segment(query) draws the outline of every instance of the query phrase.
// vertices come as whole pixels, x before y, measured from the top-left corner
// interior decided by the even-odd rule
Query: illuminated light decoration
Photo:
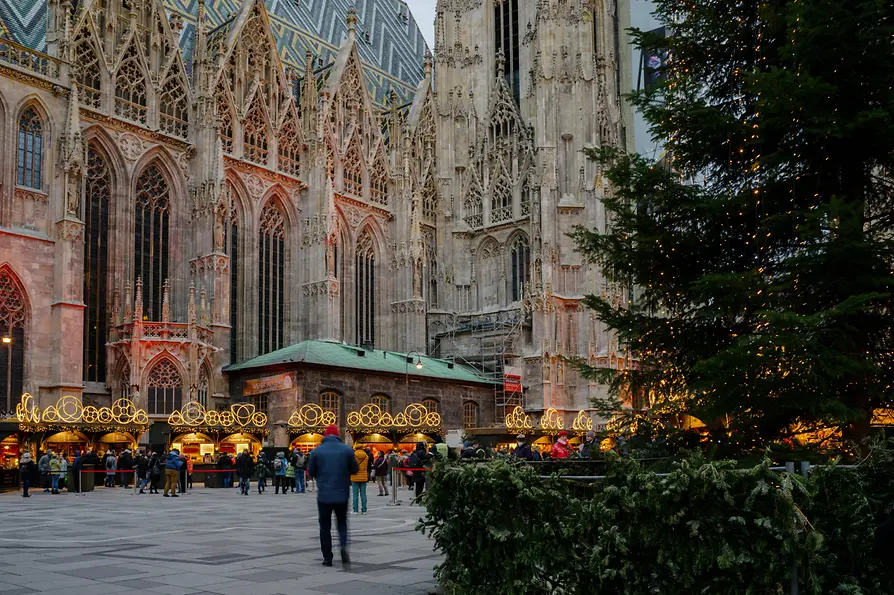
[[[587,414],[584,410],[580,410],[577,415],[572,424],[572,429],[579,431],[588,431],[593,429],[593,421]]]
[[[238,403],[230,405],[229,410],[221,411],[209,411],[200,403],[196,401],[191,401],[178,410],[171,413],[167,422],[173,427],[184,427],[195,428],[200,426],[209,427],[217,427],[243,429],[265,429],[268,422],[267,415],[256,410],[253,404]]]
[[[531,419],[524,411],[521,406],[516,406],[509,415],[506,416],[505,423],[507,429],[530,429],[533,427]]]
[[[880,408],[873,411],[873,414],[870,422],[872,426],[894,426],[894,409],[884,409]]]
[[[148,415],[144,410],[137,408],[131,400],[124,398],[116,400],[111,407],[104,407],[98,408],[91,405],[84,407],[76,397],[68,395],[61,397],[55,404],[41,410],[33,404],[33,397],[26,392],[16,409],[17,418],[21,423],[90,424],[114,424],[118,427],[123,426],[145,426],[149,424]]]
[[[289,427],[320,427],[335,424],[337,420],[335,413],[331,411],[326,411],[317,404],[305,404],[291,415],[287,423]]]
[[[552,408],[548,408],[541,418],[539,426],[543,430],[547,431],[560,430],[564,428],[564,421],[556,409]]]
[[[441,417],[438,412],[430,411],[423,405],[415,403],[409,405],[402,411],[393,416],[386,412],[383,412],[378,405],[371,403],[361,407],[360,411],[353,411],[348,414],[347,419],[348,426],[354,429],[379,429],[387,431],[394,430],[406,430],[432,428],[439,428],[441,424]]]

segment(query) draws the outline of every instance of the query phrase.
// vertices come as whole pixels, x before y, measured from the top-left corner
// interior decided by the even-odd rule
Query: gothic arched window
[[[334,414],[336,418],[336,426],[339,422],[340,418],[340,398],[339,394],[331,391],[321,393],[320,398],[320,407],[326,412],[330,412]]]
[[[464,428],[474,428],[478,426],[479,420],[479,408],[478,404],[472,401],[465,401],[463,405],[462,415]]]
[[[370,399],[370,403],[378,406],[381,411],[385,413],[390,413],[390,404],[391,400],[387,395],[381,394],[375,394]]]
[[[387,206],[389,202],[387,180],[387,170],[383,162],[380,159],[376,161],[376,165],[370,175],[370,200],[375,203]]]
[[[495,46],[497,51],[502,53],[505,60],[505,75],[507,84],[513,92],[514,98],[517,104],[520,98],[519,39],[519,23],[518,0],[503,0],[494,4]]]
[[[512,203],[512,191],[511,182],[504,175],[497,179],[492,191],[491,204],[491,222],[495,223],[510,220],[513,214]]]
[[[225,229],[226,235],[224,247],[229,257],[230,279],[230,363],[239,362],[239,337],[241,330],[239,323],[240,319],[241,295],[239,286],[241,269],[240,265],[239,236],[239,229],[237,212],[234,205],[230,210]]]
[[[108,338],[108,320],[107,307],[108,285],[109,220],[111,193],[111,176],[105,157],[90,144],[87,150],[87,161],[85,175],[84,218],[85,228],[83,296],[86,307],[84,314],[84,348],[83,379],[90,382],[104,382],[106,377],[106,342]]]
[[[20,114],[18,126],[17,185],[38,189],[42,188],[42,170],[43,128],[41,119],[36,109],[29,106]]]
[[[246,117],[242,122],[243,130],[243,157],[247,160],[263,165],[267,165],[269,152],[268,147],[268,129],[261,105],[261,97],[259,96],[254,100],[253,104]]]
[[[0,394],[5,395],[0,408],[12,411],[23,393],[26,313],[24,294],[9,271],[0,269],[0,337],[7,338],[11,341],[1,345],[2,349],[0,360]]]
[[[343,179],[344,191],[358,196],[362,195],[363,184],[362,171],[362,158],[355,142],[353,142],[347,152],[344,159],[343,166]]]
[[[175,364],[168,359],[161,359],[152,369],[149,375],[147,385],[147,410],[149,414],[169,414],[176,410],[180,409],[182,402],[182,378]]]
[[[426,399],[422,401],[422,405],[425,407],[428,412],[440,413],[440,405],[438,400],[434,399]]]
[[[229,101],[226,88],[226,83],[222,77],[215,92],[216,102],[216,116],[218,123],[218,133],[224,151],[231,154],[233,153],[233,140],[234,134],[233,130],[232,113],[230,109]]]
[[[499,292],[497,291],[501,278],[501,252],[500,247],[495,241],[491,240],[481,249],[480,255],[478,276],[479,294],[481,298],[481,302],[480,306],[488,306],[497,305],[499,298]]]
[[[144,314],[148,320],[158,320],[161,315],[163,294],[163,286],[168,277],[170,240],[169,232],[170,204],[169,187],[166,179],[157,165],[153,164],[146,168],[137,180],[136,191],[135,224],[134,276],[143,281],[143,294]]]
[[[147,114],[147,89],[150,88],[143,73],[135,46],[132,42],[121,63],[115,78],[115,113],[119,116],[142,124],[146,124]]]
[[[464,220],[470,228],[480,228],[483,224],[483,207],[481,195],[479,189],[473,186],[469,191],[463,205],[464,211]]]
[[[270,352],[283,347],[285,300],[285,219],[273,200],[266,204],[261,216],[259,229],[258,284],[258,355]]]
[[[164,83],[159,101],[160,119],[160,130],[184,139],[188,132],[188,107],[186,91],[179,77],[175,74]]]
[[[530,252],[530,248],[526,239],[520,236],[512,244],[510,250],[511,263],[510,278],[511,301],[518,301],[524,297],[524,288],[527,284],[529,280]]]
[[[526,179],[523,183],[521,191],[521,201],[520,206],[521,216],[525,217],[530,215],[531,197],[531,190],[529,182]]]
[[[89,33],[85,27],[79,34],[75,42],[74,60],[75,76],[79,91],[79,101],[84,105],[96,108],[100,107],[101,93],[101,78],[99,66],[99,59]]]
[[[356,331],[356,344],[375,343],[375,318],[376,300],[375,287],[376,283],[375,272],[375,254],[372,236],[367,231],[358,242],[355,255],[355,309]]]
[[[422,199],[423,209],[423,218],[429,221],[435,221],[437,214],[437,201],[438,203],[437,191],[434,185],[433,179],[429,177],[424,187]]]

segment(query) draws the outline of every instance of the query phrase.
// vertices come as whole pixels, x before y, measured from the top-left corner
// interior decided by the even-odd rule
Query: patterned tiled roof
[[[393,88],[403,100],[409,100],[423,75],[422,61],[426,48],[424,39],[406,3],[401,0],[264,0],[283,61],[303,75],[305,54],[308,50],[318,58],[317,67],[333,61],[340,45],[347,35],[346,11],[353,6],[358,16],[357,47],[365,68],[365,76],[376,104],[386,105],[389,90]],[[46,51],[47,0],[0,0],[0,30],[5,29],[14,41],[40,51]],[[198,0],[163,0],[169,11],[179,13],[186,24],[181,34],[181,45],[186,61],[191,57]],[[206,0],[206,12],[212,29],[229,19],[241,6],[244,0]]]

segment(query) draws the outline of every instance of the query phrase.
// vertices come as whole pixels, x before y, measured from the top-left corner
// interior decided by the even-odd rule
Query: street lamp
[[[7,395],[6,399],[7,403],[6,411],[9,412],[11,409],[12,398],[11,391],[11,378],[12,374],[11,365],[11,353],[13,341],[11,336],[2,336],[2,342],[7,348],[7,364],[6,368],[7,380],[7,389],[6,391]]]
[[[409,401],[408,374],[409,363],[412,363],[414,358],[412,357],[415,353],[418,357],[416,361],[415,366],[417,370],[421,370],[423,368],[422,357],[424,355],[416,351],[412,351],[407,353],[405,357],[405,387],[406,397]]]

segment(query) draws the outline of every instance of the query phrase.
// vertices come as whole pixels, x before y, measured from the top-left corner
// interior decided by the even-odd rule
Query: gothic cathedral
[[[392,0],[366,0],[360,14],[341,0],[9,0],[0,12],[0,335],[11,339],[0,360],[9,410],[25,390],[43,404],[71,394],[101,405],[128,396],[152,415],[165,415],[188,399],[212,407],[234,400],[224,368],[310,338],[453,359],[502,382],[494,403],[503,415],[516,405],[573,415],[605,388],[580,379],[562,356],[577,356],[602,365],[628,366],[626,355],[581,303],[586,293],[607,293],[623,305],[627,292],[604,282],[596,265],[582,260],[567,234],[577,225],[603,229],[608,222],[600,200],[611,189],[583,148],[632,145],[630,109],[621,98],[632,67],[624,30],[629,20],[628,0],[438,0],[433,54],[428,51],[405,3]]]

